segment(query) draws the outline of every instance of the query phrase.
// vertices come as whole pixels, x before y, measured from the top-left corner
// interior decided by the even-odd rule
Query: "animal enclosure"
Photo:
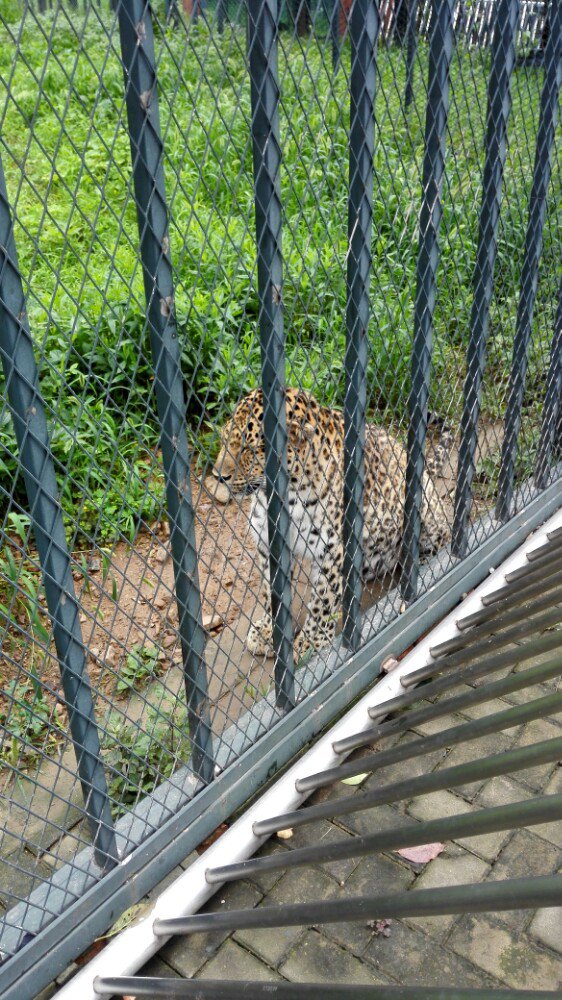
[[[562,70],[562,4],[476,3],[354,0],[353,4],[253,0],[191,6],[118,0],[111,4],[0,0],[0,345],[3,373],[0,419],[1,839],[0,982],[9,997],[22,981],[37,987],[84,948],[76,923],[87,915],[90,938],[106,931],[114,908],[136,901],[372,681],[389,650],[398,655],[482,577],[487,559],[499,559],[560,503],[562,299],[559,98]],[[257,400],[241,424],[231,420],[247,399]],[[300,411],[291,410],[292,389],[300,391]]]

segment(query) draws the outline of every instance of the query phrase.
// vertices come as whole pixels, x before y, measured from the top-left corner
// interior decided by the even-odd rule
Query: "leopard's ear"
[[[306,441],[312,441],[316,433],[316,429],[314,425],[304,419],[299,420],[296,416],[289,421],[288,432],[289,440],[294,448]]]

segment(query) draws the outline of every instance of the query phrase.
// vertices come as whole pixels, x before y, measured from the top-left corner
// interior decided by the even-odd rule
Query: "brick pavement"
[[[171,941],[142,972],[149,974],[219,979],[223,978],[437,986],[558,988],[562,979],[562,908],[455,917],[447,916],[393,920],[388,937],[377,936],[365,924],[335,924],[321,927],[239,931],[232,934],[199,935]],[[443,853],[425,866],[410,864],[393,853],[276,873],[224,887],[207,906],[206,910],[343,897],[351,894],[374,893],[483,881],[562,871],[562,823],[511,832],[490,834],[449,843]],[[371,809],[331,822],[323,821],[296,829],[291,841],[270,840],[263,852],[280,852],[382,828],[522,800],[543,791],[562,791],[562,767],[547,765],[455,790],[438,792],[398,804]],[[556,717],[536,722],[385,769],[383,781],[402,780],[424,770],[431,770],[561,734],[562,719]],[[404,735],[403,740],[511,706],[526,695],[523,691],[491,704],[471,707],[461,714],[439,720]],[[310,802],[344,794],[362,795],[362,788],[372,788],[380,778],[372,776],[360,787],[340,786],[318,792]],[[532,691],[532,698],[551,692],[557,685],[553,682]]]
[[[324,926],[199,934],[170,941],[139,974],[192,978],[371,984],[559,989],[562,978],[562,908],[454,917],[410,918],[392,921],[389,937],[375,935],[365,923],[343,923]],[[272,872],[223,887],[205,907],[205,911],[288,903],[485,881],[562,871],[562,822],[506,833],[494,833],[448,843],[444,852],[425,866],[408,863],[393,853],[329,863],[311,868]],[[336,822],[321,821],[296,829],[291,840],[268,840],[261,853],[281,852],[396,826],[518,801],[543,792],[562,792],[562,766],[544,765],[450,791],[440,791],[391,806],[385,805],[346,816]],[[383,769],[383,783],[400,780],[494,752],[561,735],[562,717],[552,717]],[[553,681],[484,705],[470,706],[461,713],[435,720],[401,736],[402,742],[418,737],[549,693],[561,683]],[[363,790],[375,787],[379,777],[373,774],[361,786],[337,785],[314,794],[309,803],[347,795],[361,796]],[[180,872],[175,870],[149,895],[154,896]],[[54,986],[41,993],[41,1000],[53,996]]]

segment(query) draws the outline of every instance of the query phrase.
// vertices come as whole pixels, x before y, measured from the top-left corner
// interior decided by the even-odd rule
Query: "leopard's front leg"
[[[328,543],[320,560],[313,564],[312,581],[312,592],[307,607],[307,614],[303,627],[296,640],[294,650],[296,663],[312,650],[320,649],[332,642],[335,636],[336,624],[340,613],[342,590],[343,549],[340,541]]]

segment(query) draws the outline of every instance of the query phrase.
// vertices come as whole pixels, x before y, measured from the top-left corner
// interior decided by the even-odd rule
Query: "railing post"
[[[417,593],[425,444],[427,429],[429,387],[438,259],[439,255],[438,237],[442,213],[441,195],[445,161],[446,128],[448,115],[450,67],[454,42],[453,19],[455,0],[433,0],[423,170],[423,191],[420,218],[420,237],[417,263],[413,350],[409,404],[408,451],[406,478],[401,590],[406,601],[414,600]]]
[[[216,9],[217,27],[219,34],[223,34],[225,21],[226,7],[228,0],[217,0]]]
[[[279,136],[278,31],[278,0],[249,0],[249,64],[251,85],[252,127],[261,357],[264,410],[263,419],[271,592],[277,704],[283,711],[294,705],[293,628],[291,606],[291,575],[290,522],[288,503],[287,438],[285,392],[285,345],[282,296],[283,268],[281,249],[282,217],[280,179],[281,152]]]
[[[376,84],[376,47],[379,30],[379,15],[376,0],[354,0],[351,10],[350,28],[351,48],[349,176],[346,338],[345,369],[346,382],[344,407],[343,570],[343,638],[349,649],[357,651],[361,642],[360,611],[362,588],[364,501],[364,457],[366,406],[366,374],[368,358],[367,336],[370,312],[369,289],[372,260],[372,226],[375,88]]]
[[[18,263],[11,216],[2,163],[0,157],[0,353],[26,490],[32,527],[39,555],[47,603],[51,620],[79,776],[98,864],[105,869],[117,864],[118,856],[94,710],[79,617],[80,610],[73,586],[70,555],[67,544],[48,432],[44,402],[39,388],[38,375],[28,323],[23,285]]]
[[[406,109],[411,105],[414,95],[414,76],[415,60],[417,48],[417,22],[418,0],[409,0],[408,5],[408,15],[406,37],[406,81],[405,96],[404,100]]]
[[[540,114],[524,256],[513,351],[508,400],[498,488],[496,515],[501,522],[509,518],[513,489],[517,447],[528,360],[528,348],[530,340],[538,280],[539,263],[542,250],[547,195],[551,173],[552,150],[558,115],[558,105],[562,76],[562,3],[558,0],[550,8],[550,31],[544,52],[544,79],[541,97]]]
[[[557,440],[562,412],[561,400],[562,390],[562,280],[559,289],[558,303],[555,318],[554,331],[551,348],[551,354],[547,379],[540,438],[534,476],[536,486],[542,490],[546,485],[552,451],[554,447],[558,448],[561,442]]]
[[[340,19],[342,15],[342,0],[331,0],[331,9],[329,12],[329,18],[332,53],[332,64],[334,71],[338,68],[340,57],[340,48],[341,44],[340,33]]]
[[[144,0],[120,0],[118,11],[130,143],[145,293],[155,380],[155,392],[161,431],[162,458],[166,479],[167,507],[171,530],[171,541],[188,714],[194,771],[204,781],[210,780],[213,773],[212,743],[207,690],[207,675],[204,654],[206,639],[202,624],[190,475],[190,458],[187,436],[180,348],[177,335],[163,162],[163,147],[160,128],[153,28],[150,7]]]
[[[519,0],[501,0],[497,9],[488,89],[487,135],[477,257],[473,280],[473,294],[461,430],[452,543],[453,554],[460,557],[465,555],[474,475],[481,393],[489,326],[489,313],[492,296],[504,168],[507,150],[507,129],[511,106],[510,82],[515,62],[515,44],[519,13]]]

